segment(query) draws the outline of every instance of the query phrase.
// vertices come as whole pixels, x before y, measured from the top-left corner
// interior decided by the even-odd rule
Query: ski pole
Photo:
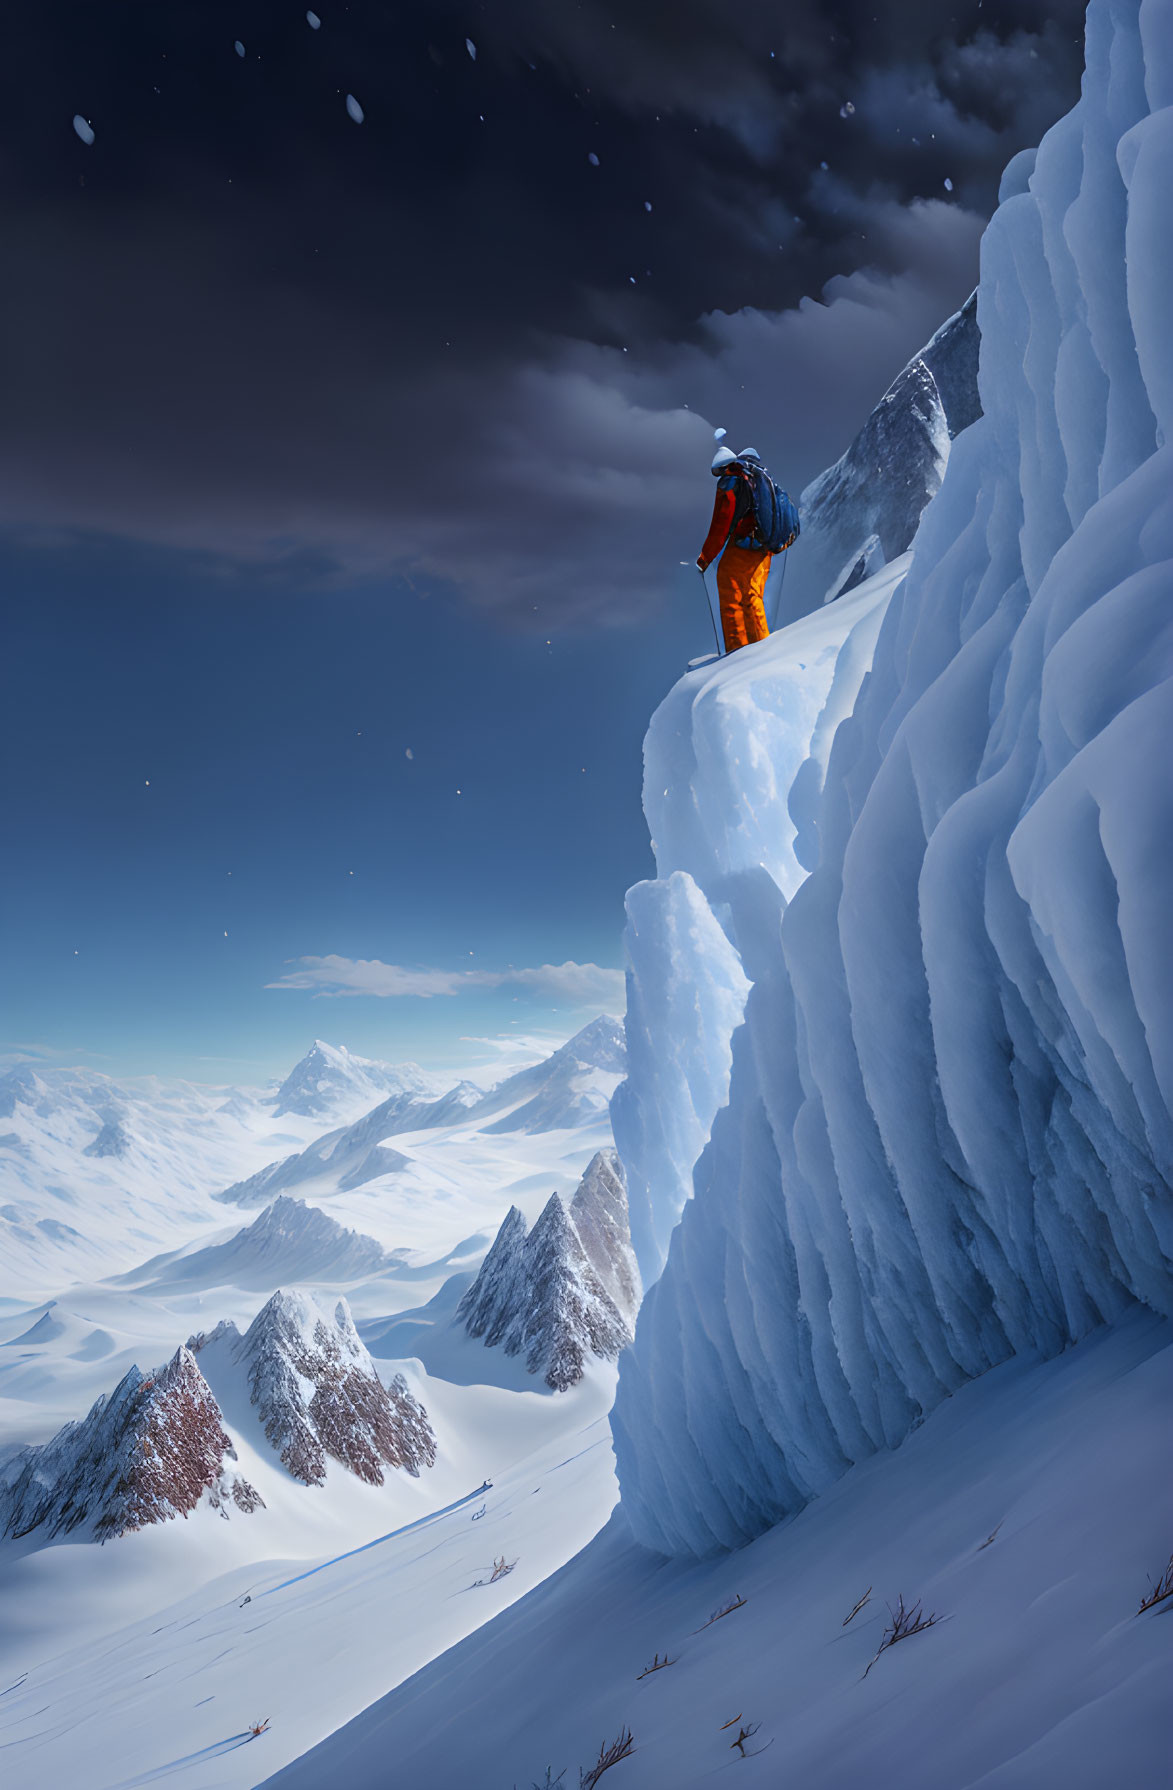
[[[779,581],[777,598],[774,607],[774,613],[769,623],[771,634],[776,627],[781,608],[788,561],[787,557],[789,549],[783,551],[781,576]]]
[[[717,624],[707,583],[703,570],[698,566],[698,573],[701,577],[706,597],[706,602],[713,628],[718,657],[723,657],[721,641],[718,632]]]

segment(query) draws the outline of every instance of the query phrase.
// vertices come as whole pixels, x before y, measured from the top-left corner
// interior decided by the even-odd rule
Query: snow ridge
[[[502,1346],[508,1355],[524,1354],[530,1373],[542,1372],[551,1389],[562,1392],[582,1379],[589,1355],[612,1361],[630,1342],[639,1296],[639,1279],[627,1223],[626,1198],[619,1159],[614,1151],[599,1151],[592,1160],[567,1210],[557,1192],[551,1196],[531,1232],[520,1209],[511,1207],[473,1283],[459,1303],[454,1319],[488,1347]]]
[[[247,1515],[264,1504],[251,1484],[227,1465],[237,1457],[223,1425],[220,1408],[189,1349],[181,1346],[167,1365],[147,1377],[131,1366],[112,1394],[100,1397],[84,1420],[66,1425],[48,1444],[23,1450],[7,1464],[0,1492],[0,1533],[18,1538],[43,1528],[47,1540],[83,1528],[100,1541],[193,1511],[203,1496],[226,1517],[231,1507]]]
[[[1055,1353],[1139,1300],[1173,1312],[1173,971],[1166,941],[1173,877],[1168,739],[1173,731],[1173,339],[1164,318],[1173,277],[1167,207],[1173,173],[1173,13],[1168,0],[1092,0],[1083,98],[1031,154],[1014,159],[982,248],[980,417],[954,441],[941,490],[923,517],[908,572],[871,612],[878,631],[861,653],[862,609],[885,575],[672,693],[651,725],[645,795],[661,879],[629,898],[632,1005],[630,1080],[615,1108],[616,1134],[638,1193],[640,1264],[659,1270],[658,1242],[680,1211],[679,1155],[660,1173],[654,1139],[689,1137],[687,1066],[700,1065],[703,1099],[728,1075],[728,1100],[698,1161],[662,1276],[643,1301],[634,1347],[623,1355],[612,1423],[624,1507],[636,1538],[661,1552],[699,1555],[744,1543],[814,1496],[855,1461],[897,1442],[960,1383],[1017,1352]],[[800,672],[816,674],[818,709],[802,763]],[[657,984],[667,957],[674,984],[702,990],[694,1019]],[[826,666],[815,662],[843,605],[859,607]],[[731,1038],[737,967],[752,986]],[[644,913],[660,933],[645,950]]]
[[[282,1194],[230,1240],[185,1253],[172,1252],[147,1262],[142,1267],[117,1278],[118,1284],[134,1286],[229,1285],[265,1291],[281,1280],[329,1282],[352,1281],[384,1271],[394,1259],[376,1240],[343,1225],[307,1202]]]

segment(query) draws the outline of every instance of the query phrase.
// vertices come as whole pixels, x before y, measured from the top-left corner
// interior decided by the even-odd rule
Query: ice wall
[[[1173,952],[1173,449],[1173,334],[1167,319],[1173,280],[1173,0],[1092,0],[1083,98],[1033,154],[1012,163],[982,249],[980,418],[955,441],[943,486],[920,528],[907,577],[885,596],[866,584],[845,601],[873,607],[874,649],[860,612],[809,685],[802,624],[671,693],[649,734],[647,804],[660,878],[630,897],[632,1068],[615,1116],[645,1280],[671,1231],[665,1271],[644,1300],[634,1346],[623,1358],[613,1425],[623,1504],[637,1538],[662,1552],[699,1554],[740,1544],[802,1504],[863,1455],[896,1443],[951,1389],[1017,1350],[1053,1352],[1139,1299],[1173,1312]],[[713,1127],[688,1186],[687,1147]]]

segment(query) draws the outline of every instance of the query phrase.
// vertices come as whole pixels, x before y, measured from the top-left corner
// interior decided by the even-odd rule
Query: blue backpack
[[[774,482],[765,468],[751,461],[742,463],[741,470],[749,482],[754,516],[754,543],[774,554],[791,545],[800,533],[800,522],[797,509],[787,493]]]

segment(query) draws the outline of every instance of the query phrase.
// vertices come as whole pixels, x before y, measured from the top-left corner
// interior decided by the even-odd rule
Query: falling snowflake
[[[235,53],[242,58],[246,55],[244,44],[239,40],[235,40],[234,45]]]
[[[364,120],[364,112],[362,107],[352,94],[346,94],[346,110],[353,121],[360,125]]]
[[[311,29],[316,30],[320,29],[321,21],[317,14],[311,10],[306,13],[306,19]]]
[[[469,38],[466,37],[465,42],[466,49],[471,59],[475,62],[477,55],[477,51],[475,43]]]
[[[646,212],[650,213],[653,209],[651,201],[644,201],[644,208]]]
[[[74,130],[78,137],[88,146],[94,144],[95,134],[89,122],[80,115],[75,115],[72,121]]]
[[[820,162],[820,169],[823,171],[829,171],[829,164],[825,160]]]
[[[855,104],[849,100],[840,107],[840,117],[847,118],[855,114]]]
[[[412,748],[408,747],[405,750],[405,757],[409,760],[414,760],[414,753]]]
[[[950,177],[946,177],[944,181],[944,187],[946,191],[951,192],[953,191],[953,183]]]
[[[599,159],[596,153],[590,151],[587,158],[590,165],[597,167],[599,166]]]

